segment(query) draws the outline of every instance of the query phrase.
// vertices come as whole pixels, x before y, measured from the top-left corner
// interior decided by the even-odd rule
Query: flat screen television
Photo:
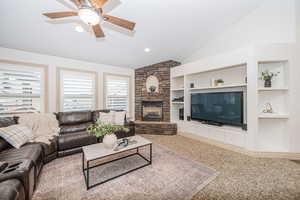
[[[191,94],[191,120],[198,120],[212,122],[216,122],[222,124],[232,125],[237,126],[243,126],[243,121],[244,123],[243,116],[244,116],[243,112],[244,108],[243,103],[243,92],[221,92],[217,93],[195,93]]]

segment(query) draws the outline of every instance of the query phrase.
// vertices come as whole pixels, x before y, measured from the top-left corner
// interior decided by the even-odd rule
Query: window
[[[66,70],[61,70],[60,73],[61,81],[60,79],[61,85],[61,111],[73,111],[90,110],[95,109],[96,96],[95,83],[96,73],[88,73],[76,71]]]
[[[129,86],[130,78],[126,76],[109,75],[105,75],[105,96],[106,108],[109,109],[124,110],[129,111]]]
[[[0,115],[19,113],[32,112],[44,112],[44,102],[43,94],[44,90],[42,89],[44,85],[43,81],[44,73],[44,69],[40,67],[35,67],[19,66],[11,64],[6,64],[2,63],[4,64],[0,64]]]

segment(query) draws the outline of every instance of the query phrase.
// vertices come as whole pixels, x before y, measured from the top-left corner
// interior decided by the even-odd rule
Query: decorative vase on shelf
[[[273,87],[272,86],[272,81],[269,79],[268,79],[264,81],[264,87],[269,88]]]
[[[113,134],[108,134],[104,136],[103,140],[103,144],[106,145],[104,146],[110,149],[112,149],[115,145],[117,141],[117,139],[116,135],[112,133]]]

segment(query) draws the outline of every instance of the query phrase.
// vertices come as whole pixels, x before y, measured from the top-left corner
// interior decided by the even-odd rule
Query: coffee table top
[[[147,145],[152,144],[152,142],[140,136],[136,135],[137,136],[128,137],[128,139],[131,138],[137,141],[137,143],[129,145],[127,147],[120,149],[122,150],[115,151],[112,149],[106,148],[104,144],[103,143],[99,143],[86,146],[82,147],[85,159],[88,161],[94,160],[100,158],[111,155],[116,154],[133,149]]]

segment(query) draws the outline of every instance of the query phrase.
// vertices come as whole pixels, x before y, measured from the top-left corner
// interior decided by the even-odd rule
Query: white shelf
[[[172,104],[184,104],[184,102],[172,102]]]
[[[286,87],[282,87],[284,88],[259,88],[258,91],[286,91],[289,89]]]
[[[258,117],[258,118],[263,119],[288,119],[289,117],[289,115],[287,114],[271,113],[261,113]]]
[[[192,88],[188,89],[191,91],[198,90],[204,90],[213,89],[228,88],[244,87],[248,86],[246,85],[248,84],[237,84],[235,85],[226,85],[214,87],[206,87],[196,88]]]
[[[171,89],[171,91],[184,91],[184,88],[179,88],[177,89]]]

